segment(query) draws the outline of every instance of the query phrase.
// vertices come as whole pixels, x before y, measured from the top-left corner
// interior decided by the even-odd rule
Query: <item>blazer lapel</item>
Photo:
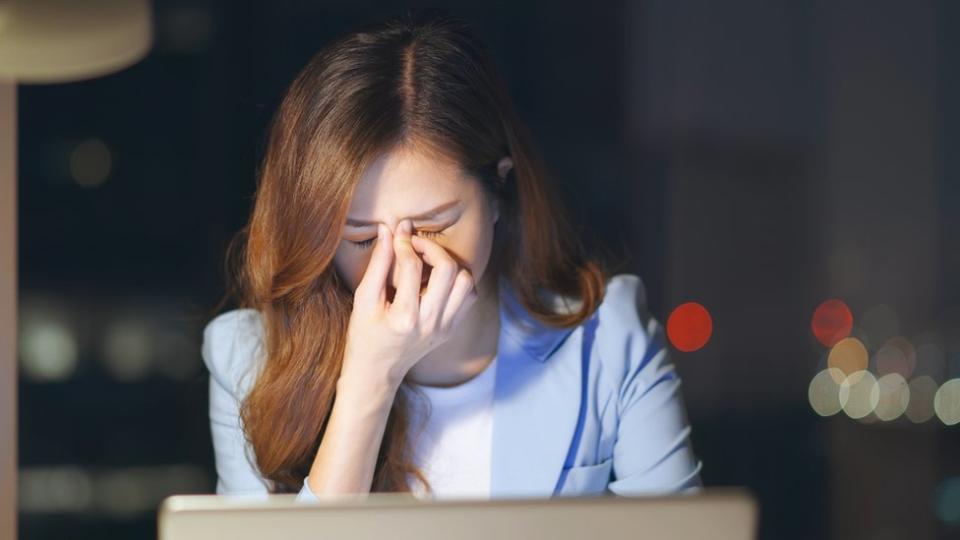
[[[539,323],[519,303],[506,278],[500,280],[500,330],[498,348],[498,364],[495,379],[491,465],[491,497],[549,497],[553,494],[576,429],[581,393],[581,374],[580,347],[572,343],[560,347],[575,328],[557,329]]]

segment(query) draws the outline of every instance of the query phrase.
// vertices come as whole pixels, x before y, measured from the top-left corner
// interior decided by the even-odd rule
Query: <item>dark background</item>
[[[468,19],[488,43],[584,240],[624,262],[620,270],[643,276],[654,314],[663,322],[682,301],[701,301],[713,315],[716,332],[705,348],[689,354],[674,350],[706,486],[748,486],[759,498],[763,539],[946,538],[960,534],[960,429],[937,420],[880,422],[814,414],[806,390],[828,351],[809,332],[812,310],[827,297],[846,300],[857,322],[868,312],[940,359],[937,382],[960,376],[960,296],[958,110],[960,4],[948,0],[908,2],[824,1],[465,2],[428,3]],[[224,290],[223,258],[228,240],[247,220],[267,123],[289,81],[321,45],[355,25],[401,12],[395,2],[158,2],[155,8],[156,43],[148,57],[131,68],[94,81],[19,87],[20,328],[20,538],[154,538],[156,504],[169,493],[213,492],[215,480],[207,412],[207,374],[199,356],[200,332]]]

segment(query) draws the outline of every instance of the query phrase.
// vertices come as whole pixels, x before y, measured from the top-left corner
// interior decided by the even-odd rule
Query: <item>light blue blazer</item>
[[[647,314],[644,287],[638,275],[620,274],[610,278],[602,302],[589,319],[574,328],[556,329],[540,324],[521,306],[506,280],[501,280],[498,361],[495,379],[491,457],[491,498],[542,497],[612,493],[618,495],[648,495],[699,491],[701,462],[692,451],[689,425],[680,392],[680,381],[669,358],[662,327]],[[251,448],[244,438],[239,422],[239,404],[252,386],[258,362],[262,361],[262,328],[255,310],[241,308],[218,315],[204,329],[202,356],[210,372],[210,416],[217,475],[217,494],[267,494],[271,483],[259,475]],[[305,483],[296,500],[310,502],[318,500]],[[553,297],[558,310],[577,307],[570,299]]]

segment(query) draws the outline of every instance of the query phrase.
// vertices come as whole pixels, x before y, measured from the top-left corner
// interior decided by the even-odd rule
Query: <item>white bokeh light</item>
[[[835,381],[844,379],[844,373],[836,368],[828,368],[821,371],[814,376],[808,388],[808,399],[812,408],[818,415],[826,417],[837,414],[842,408],[839,397],[840,389],[840,385]]]
[[[839,397],[842,409],[850,418],[860,419],[865,417],[874,411],[879,401],[879,389],[875,376],[868,371],[863,370],[849,374],[840,385]]]
[[[57,320],[38,318],[24,318],[18,343],[21,370],[25,377],[39,381],[58,381],[67,379],[75,372],[78,360],[78,346],[76,337],[71,329],[65,324]]]
[[[892,421],[904,414],[908,406],[910,399],[910,394],[909,385],[902,375],[898,373],[888,373],[878,379],[877,384],[879,395],[878,403],[873,411],[879,419],[885,421]]]
[[[955,425],[960,423],[960,378],[954,378],[943,383],[936,393],[934,400],[934,409],[939,419],[946,425]]]

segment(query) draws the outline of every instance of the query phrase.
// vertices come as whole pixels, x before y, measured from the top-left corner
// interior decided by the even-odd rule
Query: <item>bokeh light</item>
[[[938,388],[936,381],[931,377],[923,375],[913,379],[909,384],[910,399],[905,414],[910,421],[918,424],[929,421],[935,414],[933,405],[934,401],[934,397]]]
[[[706,308],[697,302],[687,302],[675,308],[670,315],[667,322],[667,333],[670,341],[676,349],[685,352],[692,352],[700,349],[708,342],[712,334],[712,319]]]
[[[850,336],[853,326],[853,316],[851,311],[845,303],[838,299],[831,299],[822,303],[815,309],[811,321],[811,330],[818,341],[827,347],[831,347],[844,338]]]
[[[934,509],[936,514],[940,521],[949,526],[953,526],[960,525],[960,477],[952,477],[946,479],[940,483],[936,490],[934,497]]]
[[[849,337],[841,340],[834,345],[830,351],[828,358],[828,367],[836,368],[844,374],[844,379],[853,375],[864,373],[868,366],[869,357],[866,349],[862,342],[858,339],[853,337]],[[843,383],[843,379],[836,381],[839,384]],[[851,384],[858,380],[850,380]]]
[[[135,467],[106,471],[98,475],[95,481],[94,504],[99,512],[120,516],[126,516],[137,513],[154,512],[164,497],[171,494],[204,493],[210,490],[207,474],[200,468],[192,465],[167,465],[152,467]]]
[[[88,472],[75,465],[40,467],[20,470],[18,474],[18,507],[21,512],[37,513],[42,512],[82,512],[90,507],[93,497],[93,480]]]
[[[154,366],[157,371],[173,379],[180,380],[188,380],[201,371],[202,363],[195,352],[200,346],[190,339],[182,329],[175,327],[166,327],[160,326],[155,332],[156,348],[154,352]]]
[[[69,378],[76,369],[78,358],[78,345],[76,337],[70,328],[60,321],[49,319],[34,319],[27,317],[23,322],[18,343],[21,370],[26,377],[40,381],[59,381]]]
[[[954,378],[943,383],[935,394],[934,401],[934,409],[936,414],[945,425],[954,425],[960,423],[960,378]]]
[[[845,377],[842,371],[836,368],[828,368],[818,372],[811,381],[808,390],[808,399],[812,408],[818,415],[826,417],[834,415],[842,409],[839,398],[840,384],[836,381],[842,381]]]
[[[78,185],[88,188],[99,186],[109,177],[112,167],[113,159],[110,150],[102,140],[92,138],[83,141],[74,147],[70,155],[69,167],[71,176]]]
[[[876,370],[879,375],[885,375],[895,373],[900,375],[905,379],[909,378],[913,373],[916,366],[917,356],[915,349],[911,343],[905,338],[901,336],[896,336],[887,340],[874,355],[874,358]]]
[[[214,489],[205,470],[198,466],[190,464],[177,464],[148,467],[135,467],[111,469],[88,469],[73,464],[21,468],[18,472],[18,508],[20,512],[33,514],[66,513],[82,514],[86,518],[97,514],[115,517],[129,517],[135,514],[152,514],[165,497],[173,494],[208,493]]]
[[[146,376],[150,370],[152,362],[153,340],[149,326],[144,322],[132,319],[113,322],[107,329],[103,346],[103,360],[110,373],[117,379],[123,382],[132,382]]]
[[[99,507],[110,513],[120,515],[136,513],[151,504],[150,493],[142,484],[142,480],[135,474],[120,470],[106,473],[97,481],[96,502]]]
[[[879,419],[885,421],[892,421],[904,414],[911,398],[910,393],[909,386],[905,378],[898,373],[889,373],[877,379],[877,384],[879,397],[874,412]]]
[[[863,418],[875,410],[879,400],[879,390],[877,381],[873,374],[865,370],[861,370],[848,375],[840,385],[839,397],[842,409],[850,418],[859,419]]]
[[[158,23],[158,48],[183,54],[195,54],[207,48],[211,39],[215,23],[210,9],[202,6],[189,6],[183,5],[170,8],[162,13]]]

